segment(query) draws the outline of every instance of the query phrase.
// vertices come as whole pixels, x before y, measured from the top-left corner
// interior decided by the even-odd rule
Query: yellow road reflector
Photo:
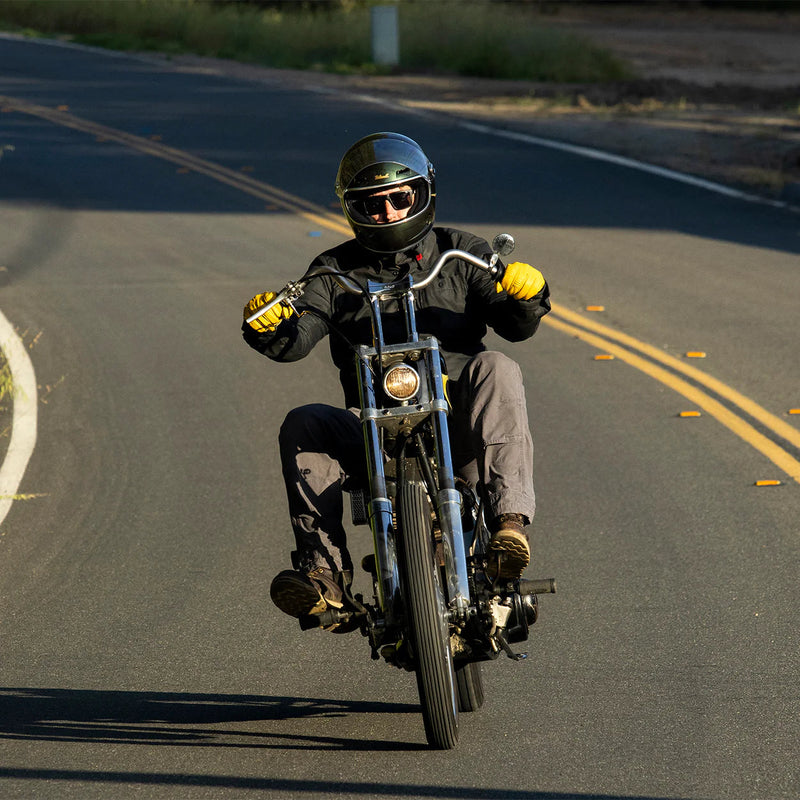
[[[800,408],[793,408],[788,410],[788,414],[793,415],[800,415]]]
[[[586,307],[586,311],[599,312],[605,311],[605,306],[601,305],[589,305],[587,306]]]
[[[765,480],[757,480],[754,485],[758,487],[773,486],[778,486],[783,484],[780,480],[772,479],[767,479]]]
[[[706,358],[706,353],[702,351],[689,351],[684,354],[688,358]]]
[[[694,410],[690,411],[681,411],[679,415],[681,417],[701,417],[701,412]]]
[[[57,111],[67,111],[69,110],[69,106],[67,105],[60,105],[58,106],[57,107]]]
[[[186,167],[181,167],[177,169],[177,173],[180,174],[187,174],[191,172],[190,168]]]
[[[249,166],[242,166],[240,169],[241,172],[246,173],[250,173],[254,172],[255,167],[247,165]]]
[[[598,354],[594,356],[594,360],[600,361],[607,360],[614,360],[615,356],[611,354]]]
[[[153,134],[148,138],[152,141],[156,142],[160,142],[164,139],[161,135],[157,134]]]

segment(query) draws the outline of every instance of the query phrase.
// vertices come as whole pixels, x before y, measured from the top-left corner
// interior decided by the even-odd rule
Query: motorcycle
[[[345,587],[345,607],[300,619],[302,629],[346,624],[358,627],[369,642],[373,658],[415,673],[427,741],[435,749],[451,749],[458,741],[459,712],[476,711],[485,702],[481,664],[504,654],[519,662],[526,654],[513,651],[512,644],[526,641],[538,615],[538,595],[556,592],[556,580],[494,579],[499,570],[490,568],[489,535],[478,489],[454,476],[448,431],[448,406],[442,360],[437,339],[417,333],[414,294],[433,281],[450,260],[460,259],[487,271],[497,281],[502,280],[501,258],[514,250],[514,237],[502,233],[494,239],[490,261],[458,249],[443,252],[428,275],[416,283],[410,275],[391,283],[361,282],[330,266],[312,267],[300,280],[288,283],[272,300],[247,318],[251,322],[278,303],[298,300],[311,280],[330,275],[347,292],[363,296],[371,312],[373,345],[353,345],[359,383],[367,478],[366,485],[349,486],[353,525],[370,524],[374,550],[361,564],[372,575],[373,598],[369,600]],[[389,301],[398,304],[405,335],[397,342],[386,341],[382,319]]]

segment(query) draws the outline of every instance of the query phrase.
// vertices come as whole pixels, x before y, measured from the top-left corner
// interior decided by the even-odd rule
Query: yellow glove
[[[291,306],[284,302],[280,302],[266,312],[250,322],[250,327],[259,332],[272,332],[280,322],[290,317],[294,312]],[[245,320],[275,297],[275,292],[265,292],[254,296],[244,308],[243,316]]]
[[[545,284],[545,279],[540,271],[527,263],[519,262],[513,262],[507,266],[501,281],[497,286],[497,292],[504,290],[513,298],[523,300],[529,300],[541,291]]]

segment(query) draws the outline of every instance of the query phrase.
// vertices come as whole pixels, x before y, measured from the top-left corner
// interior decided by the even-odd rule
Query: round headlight
[[[418,392],[420,381],[419,375],[415,369],[406,364],[397,364],[389,369],[385,374],[383,383],[385,392],[391,397],[399,401],[408,399],[414,396]]]

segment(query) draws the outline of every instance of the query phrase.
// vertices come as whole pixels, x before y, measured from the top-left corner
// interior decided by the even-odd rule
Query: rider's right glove
[[[294,312],[291,306],[284,302],[280,302],[263,314],[248,323],[256,332],[273,332],[280,322],[291,317]],[[244,308],[243,316],[245,320],[259,309],[264,306],[275,297],[275,292],[264,292],[252,298]]]
[[[530,300],[544,288],[545,280],[541,272],[529,264],[521,262],[513,262],[507,266],[501,281],[498,285],[497,291],[505,290],[509,296],[521,300]]]

